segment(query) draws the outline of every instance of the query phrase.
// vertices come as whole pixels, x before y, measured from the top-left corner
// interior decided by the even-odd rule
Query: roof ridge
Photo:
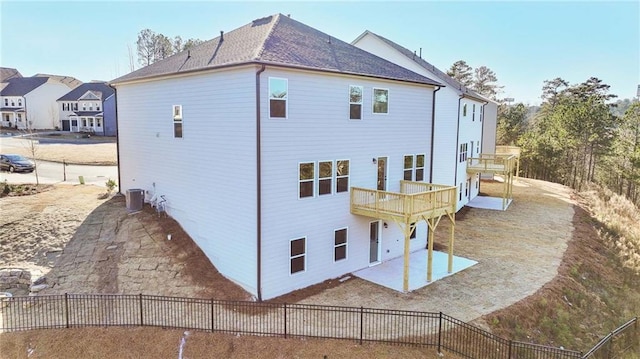
[[[283,15],[280,13],[276,13],[276,14],[254,20],[255,21],[262,19],[264,19],[271,16],[275,17],[274,21],[272,21],[271,26],[271,27],[265,36],[260,47],[258,47],[256,52],[253,58],[255,60],[259,60],[263,53],[265,49],[266,43],[267,41],[273,33],[277,24],[279,23],[281,18]]]
[[[400,51],[402,55],[408,58],[417,63],[423,67],[427,70],[432,72],[438,77],[447,82],[447,80],[452,81],[458,86],[453,86],[453,88],[462,93],[480,97],[484,99],[486,97],[469,87],[464,85],[454,78],[438,68],[437,67],[421,57],[416,57],[415,51],[412,54],[414,55],[411,57],[407,56],[407,54],[402,51]],[[365,29],[365,32],[377,37],[387,44],[392,47],[396,47],[406,51],[406,52],[411,54],[411,50],[393,41],[375,33]],[[426,67],[419,62],[422,62],[427,65]],[[443,79],[440,77],[446,77]]]

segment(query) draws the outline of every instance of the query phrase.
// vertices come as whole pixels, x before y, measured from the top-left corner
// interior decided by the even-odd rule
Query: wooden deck
[[[352,214],[385,220],[396,223],[404,233],[404,256],[403,289],[406,293],[409,289],[409,266],[411,225],[420,221],[426,221],[428,228],[427,281],[432,282],[433,262],[433,252],[434,232],[442,217],[446,216],[451,222],[448,250],[448,273],[452,273],[453,267],[453,253],[456,204],[456,187],[419,182],[401,181],[401,193],[354,187],[351,188],[351,199],[350,210]]]
[[[353,187],[351,191],[351,213],[364,216],[392,221],[413,223],[422,220],[439,217],[448,213],[455,213],[456,201],[456,187],[446,186],[419,182],[401,181],[401,193]]]
[[[502,196],[502,209],[505,210],[513,197],[513,184],[514,172],[517,172],[517,168],[519,161],[519,157],[514,154],[509,153],[505,154],[480,154],[480,157],[468,158],[466,171],[471,174],[478,173],[488,173],[500,175],[504,178],[504,188]]]

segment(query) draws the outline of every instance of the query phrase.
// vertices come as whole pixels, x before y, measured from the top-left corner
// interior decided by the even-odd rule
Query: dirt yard
[[[78,293],[135,293],[211,297],[221,299],[246,299],[248,294],[220,276],[175,222],[169,218],[161,219],[148,210],[130,216],[125,210],[123,198],[99,199],[104,189],[85,186],[56,186],[49,191],[33,196],[0,199],[0,205],[3,209],[2,239],[11,237],[11,247],[2,252],[2,267],[26,267],[48,273],[46,282],[52,287],[44,290],[41,294]],[[274,299],[276,301],[444,312],[465,321],[471,321],[524,299],[553,279],[572,235],[574,209],[570,191],[559,185],[531,180],[518,180],[515,187],[514,201],[506,212],[468,208],[457,215],[455,254],[476,260],[478,264],[462,272],[410,293],[399,293],[356,278],[341,282],[333,280]],[[338,354],[347,343],[340,341],[325,341],[314,354],[322,356],[322,347],[335,357],[350,357]],[[447,228],[444,220],[436,232],[436,245],[445,249]],[[501,192],[502,183],[483,181],[482,192],[496,195]],[[51,340],[49,332],[33,332],[30,336],[34,342]],[[262,344],[251,344],[252,349],[273,345],[271,339],[265,339]],[[225,345],[243,352],[231,336]],[[372,356],[387,357],[399,354],[394,351]],[[5,208],[12,208],[11,215],[4,219]],[[51,270],[53,259],[59,254],[57,265]],[[167,241],[166,233],[172,233],[173,241]],[[274,353],[266,357],[290,357]],[[437,357],[427,353],[423,349],[422,356]],[[122,330],[116,329],[114,335],[121,335]],[[238,354],[230,357],[252,357]],[[14,234],[33,233],[27,236]]]

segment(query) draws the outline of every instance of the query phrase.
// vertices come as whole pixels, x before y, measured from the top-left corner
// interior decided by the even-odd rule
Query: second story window
[[[281,78],[269,78],[269,118],[278,118],[285,119],[287,118],[288,86],[288,80]]]
[[[314,189],[315,173],[314,175],[315,163],[313,162],[309,162],[305,163],[299,163],[299,198],[310,197],[314,197]]]
[[[404,156],[404,172],[403,176],[404,180],[411,181],[424,181],[424,177],[425,155],[423,154],[414,155],[408,155]]]
[[[459,162],[461,163],[466,161],[467,159],[468,143],[462,143],[464,144],[460,144],[459,151]]]
[[[413,155],[406,155],[408,156],[404,156],[404,174],[403,178],[407,181],[411,181],[413,177]]]
[[[333,161],[325,161],[323,162],[319,162],[319,182],[318,180],[319,195],[331,194],[333,189],[332,182],[333,172],[332,167]]]
[[[22,106],[22,100],[20,97],[18,100],[18,106]]]
[[[476,109],[476,104],[473,104],[472,109],[472,121],[475,121]]]
[[[96,110],[99,111],[100,111],[100,104],[96,104]]]
[[[387,114],[389,109],[389,90],[387,89],[373,88],[373,114]]]
[[[483,110],[484,106],[480,106],[479,121],[482,122],[483,116]]]
[[[463,117],[466,117],[467,115],[467,104],[464,104],[463,107]]]
[[[6,97],[4,100],[5,106],[8,106],[9,105],[9,101]]]
[[[349,192],[349,160],[336,160],[336,193],[345,192]]]
[[[82,106],[82,110],[85,111],[86,111],[86,103],[83,103]]]
[[[351,85],[349,93],[350,119],[353,120],[358,120],[362,119],[362,113],[363,91],[363,86],[355,86]]]
[[[172,113],[173,117],[174,133],[174,138],[182,138],[183,136],[183,121],[182,106],[180,105],[173,105],[173,109]]]

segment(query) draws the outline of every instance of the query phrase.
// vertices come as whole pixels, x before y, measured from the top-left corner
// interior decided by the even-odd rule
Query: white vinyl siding
[[[345,119],[346,106],[345,93],[354,82],[354,77],[266,67],[263,77],[288,78],[289,92],[288,121],[262,121],[262,247],[263,299],[268,299],[367,267],[369,263],[368,219],[350,214],[350,187],[376,188],[377,176],[377,165],[372,163],[372,158],[388,156],[388,190],[399,191],[402,177],[402,155],[407,154],[426,154],[425,171],[429,170],[432,89],[423,86],[357,77],[358,85],[363,87],[363,121],[350,121]],[[334,193],[300,200],[297,191],[299,184],[299,163],[315,162],[315,194],[320,178],[317,163],[332,161]],[[306,235],[306,270],[291,276],[289,261],[281,255],[289,251],[287,238],[300,238],[301,234]],[[375,121],[367,121],[367,116],[371,116],[373,88],[386,88],[393,97],[393,109],[385,116],[377,117]],[[382,230],[382,260],[402,256],[403,244],[392,239],[403,236],[397,225]],[[335,254],[334,231],[338,228],[348,228],[348,260],[333,262]],[[426,234],[411,242],[412,250],[424,248],[426,244]],[[263,96],[261,104],[263,118],[268,118],[268,96]],[[263,81],[262,93],[268,94],[268,85]]]
[[[118,100],[117,107],[118,113],[121,189],[122,194],[131,189],[156,190],[158,194],[165,195],[169,204],[167,210],[201,249],[221,274],[237,283],[252,294],[257,294],[256,197],[256,109],[254,105],[256,100],[255,67],[249,66],[226,71],[188,75],[176,78],[117,85]],[[186,116],[188,108],[188,125],[184,129],[184,140],[173,141],[173,122],[170,113],[173,104],[181,104]],[[265,89],[264,119],[267,119],[267,98]],[[286,247],[279,254],[287,259]],[[244,220],[238,224],[239,212]],[[295,168],[295,161],[286,168]],[[290,174],[296,170],[282,171]],[[297,234],[287,237],[294,239]]]

